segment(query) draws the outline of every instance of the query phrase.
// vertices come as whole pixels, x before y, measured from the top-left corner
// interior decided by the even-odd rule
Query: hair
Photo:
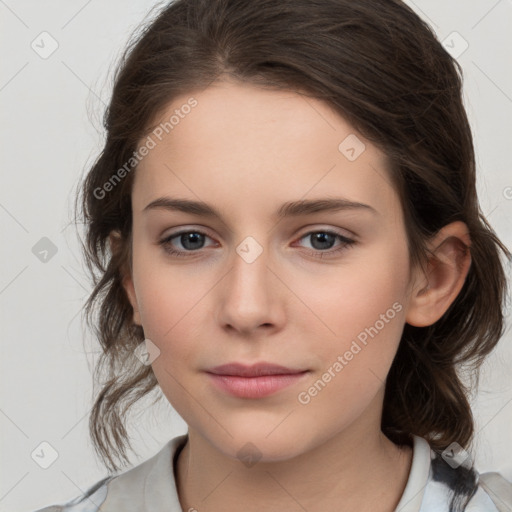
[[[500,249],[510,261],[512,257],[481,213],[477,197],[474,147],[462,95],[462,70],[458,62],[447,53],[431,29],[414,11],[398,0],[178,0],[163,6],[127,45],[116,68],[112,95],[102,122],[107,135],[102,150],[84,178],[76,203],[76,214],[85,225],[86,238],[81,244],[94,287],[85,305],[85,315],[103,349],[94,373],[97,381],[104,379],[90,415],[89,428],[95,450],[107,468],[117,470],[116,461],[127,462],[126,446],[130,446],[124,419],[132,405],[159,385],[150,366],[143,366],[134,356],[134,349],[145,339],[142,327],[133,324],[133,309],[123,287],[123,278],[131,267],[132,235],[131,193],[136,165],[106,193],[96,193],[133,157],[142,138],[149,133],[161,113],[177,96],[206,89],[215,80],[229,80],[273,89],[294,91],[325,102],[387,156],[391,181],[399,195],[404,218],[411,267],[418,264],[426,272],[429,253],[427,242],[444,226],[460,219],[469,229],[471,263],[463,288],[443,316],[431,326],[417,327],[406,324],[386,382],[381,429],[395,443],[409,442],[411,433],[425,438],[435,450],[443,450],[454,441],[467,448],[474,438],[474,422],[468,399],[473,386],[463,381],[467,371],[477,383],[479,366],[504,334],[504,307],[507,285]],[[118,234],[112,245],[110,235]]]

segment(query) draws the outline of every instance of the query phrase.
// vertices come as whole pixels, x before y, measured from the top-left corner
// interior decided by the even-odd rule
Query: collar
[[[107,497],[100,509],[106,512],[115,511],[136,512],[143,510],[149,512],[160,512],[164,510],[171,512],[183,512],[179,501],[174,472],[174,462],[177,455],[188,439],[188,433],[171,439],[157,454],[141,464],[113,478],[108,484],[108,492]]]
[[[431,448],[427,441],[421,437],[413,435],[413,455],[411,467],[407,483],[401,498],[394,512],[419,512],[421,507],[426,486],[428,482],[431,465]]]

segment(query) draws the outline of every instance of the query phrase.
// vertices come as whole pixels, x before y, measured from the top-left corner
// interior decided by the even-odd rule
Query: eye
[[[326,256],[331,256],[339,253],[349,248],[356,243],[355,240],[350,239],[334,231],[328,230],[320,230],[316,231],[311,231],[300,238],[300,240],[310,238],[313,250],[309,251],[312,256],[322,258]],[[341,243],[335,250],[329,250],[338,238]]]
[[[188,231],[182,231],[166,237],[158,243],[163,246],[163,247],[166,252],[172,255],[181,257],[182,256],[187,256],[203,248],[205,238],[211,238],[205,233],[198,230],[190,230]],[[185,250],[175,249],[172,244],[172,240],[177,239]]]

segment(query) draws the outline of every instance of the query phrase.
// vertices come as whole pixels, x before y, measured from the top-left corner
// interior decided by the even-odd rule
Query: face
[[[167,135],[153,138],[156,144],[137,167],[132,194],[133,222],[133,271],[124,284],[135,310],[134,321],[143,326],[145,337],[161,351],[152,366],[164,395],[191,428],[224,453],[234,457],[247,442],[255,444],[265,460],[284,460],[306,451],[347,430],[382,405],[383,385],[403,331],[410,287],[409,262],[404,224],[399,199],[391,184],[384,155],[323,102],[288,91],[270,91],[250,85],[219,82],[199,93],[178,97],[159,119],[166,122],[178,108],[182,115]],[[260,386],[242,379],[213,377],[208,370],[232,362],[250,365],[263,361],[306,372],[292,377],[260,380]],[[206,204],[214,214],[176,207],[178,199]],[[223,389],[221,382],[239,382],[241,397]],[[327,201],[344,200],[360,205],[325,209]],[[192,97],[197,102],[193,108],[182,108]],[[305,209],[305,202],[322,202]]]

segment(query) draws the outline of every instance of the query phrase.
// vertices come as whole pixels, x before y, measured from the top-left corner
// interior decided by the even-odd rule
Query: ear
[[[458,295],[463,286],[471,264],[471,257],[469,249],[471,242],[467,225],[459,220],[443,227],[429,243],[429,249],[434,253],[429,257],[427,275],[419,269],[415,270],[414,284],[408,305],[408,309],[405,319],[410,325],[421,327],[432,325],[444,314]]]
[[[133,310],[133,323],[137,325],[141,325],[140,315],[134,286],[132,273],[129,262],[125,262],[121,269],[123,287],[132,306]],[[115,230],[110,233],[109,238],[109,246],[113,255],[122,249],[122,238],[119,231]]]

